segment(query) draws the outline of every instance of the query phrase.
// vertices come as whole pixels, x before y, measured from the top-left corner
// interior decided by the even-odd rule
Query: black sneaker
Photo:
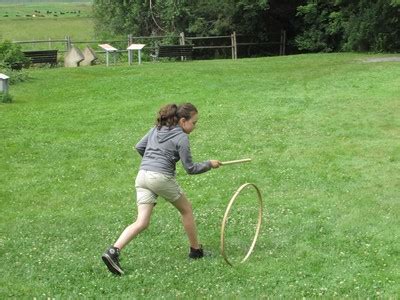
[[[204,257],[204,254],[203,249],[201,244],[199,249],[197,249],[190,247],[190,249],[189,258],[194,259],[198,259]]]
[[[124,273],[119,263],[119,258],[120,250],[117,248],[112,246],[102,255],[102,259],[108,268],[110,272],[111,272],[117,275],[121,275],[124,274]]]

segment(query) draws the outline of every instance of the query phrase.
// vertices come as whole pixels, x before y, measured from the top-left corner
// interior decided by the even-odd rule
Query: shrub
[[[386,51],[395,52],[400,49],[400,20],[399,16],[400,8],[400,0],[367,0],[349,1],[339,0],[335,1],[325,0],[307,0],[307,4],[298,6],[297,11],[297,16],[300,17],[302,24],[301,32],[296,38],[296,42],[299,49],[314,52],[323,51],[327,52],[344,50],[347,51],[365,51],[384,52]]]
[[[16,71],[15,71],[12,70],[8,72],[8,76],[10,77],[10,85],[12,85],[17,84],[17,83],[26,81],[29,77],[29,76],[26,70]]]
[[[21,48],[19,45],[15,44],[10,41],[4,41],[0,43],[0,64],[2,67],[11,68],[20,65],[26,66],[29,65],[29,59],[25,57],[25,56],[21,50]]]
[[[16,71],[9,68],[2,68],[0,65],[0,73],[6,74],[6,75],[10,77],[9,82],[10,85],[12,85],[16,84],[20,82],[23,82],[29,79],[29,75],[27,70]]]
[[[8,93],[4,93],[0,92],[0,102],[5,103],[11,103],[13,99],[12,100],[12,96]]]

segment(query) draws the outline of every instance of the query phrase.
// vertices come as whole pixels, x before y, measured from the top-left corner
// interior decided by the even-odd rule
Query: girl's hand
[[[221,164],[222,163],[218,160],[210,160],[211,164],[211,167],[214,168],[219,168],[219,167]]]

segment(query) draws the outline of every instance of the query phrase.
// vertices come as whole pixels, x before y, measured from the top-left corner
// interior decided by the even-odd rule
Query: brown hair
[[[184,117],[188,121],[194,114],[198,113],[197,108],[193,104],[189,103],[185,103],[178,106],[179,105],[174,104],[170,104],[166,105],[159,110],[156,121],[156,125],[159,130],[162,126],[166,126],[170,128],[177,125],[180,119]]]

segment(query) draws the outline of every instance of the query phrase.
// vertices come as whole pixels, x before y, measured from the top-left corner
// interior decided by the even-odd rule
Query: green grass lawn
[[[13,20],[4,20],[0,21],[0,30],[3,39],[18,41],[46,40],[50,39],[63,39],[67,36],[70,36],[72,40],[84,41],[88,41],[92,40],[94,35],[93,22],[93,18],[68,18],[52,19],[31,19],[27,20],[23,19]],[[47,47],[47,43],[43,44]]]
[[[274,297],[295,298],[306,297],[397,298],[400,290],[400,63],[362,63],[363,59],[374,56],[355,54],[324,54],[252,59],[201,61],[170,63],[146,63],[132,66],[38,69],[30,71],[30,80],[11,87],[14,103],[0,105],[0,168],[1,198],[0,245],[1,261],[0,298],[128,297],[133,298],[259,298]],[[122,263],[127,275],[117,278],[108,273],[100,258],[101,253],[115,240],[123,228],[136,217],[134,182],[141,158],[132,148],[153,124],[156,111],[163,103],[192,101],[200,111],[198,127],[191,135],[192,154],[197,161],[211,159],[229,160],[250,157],[253,161],[247,164],[227,166],[198,176],[187,176],[179,164],[177,177],[194,206],[201,242],[214,256],[190,263],[187,258],[188,246],[177,212],[163,200],[157,205],[150,228],[123,250]],[[238,187],[245,182],[255,183],[262,191],[265,203],[264,225],[253,254],[245,264],[229,267],[219,254],[220,225],[228,201]],[[238,261],[254,231],[256,200],[250,190],[240,198],[229,224],[229,254],[233,261]]]

